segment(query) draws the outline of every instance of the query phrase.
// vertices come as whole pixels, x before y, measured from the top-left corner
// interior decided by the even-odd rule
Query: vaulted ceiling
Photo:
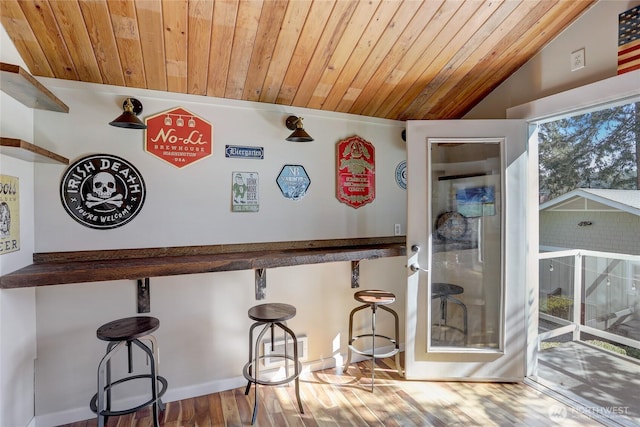
[[[189,94],[272,103],[400,120],[460,118],[571,23],[594,2],[589,0],[507,0],[503,1],[453,0],[148,0],[0,0],[0,13],[3,25],[32,74],[38,76]]]

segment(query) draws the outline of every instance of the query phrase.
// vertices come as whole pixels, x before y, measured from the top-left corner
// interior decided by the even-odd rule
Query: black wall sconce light
[[[285,123],[288,129],[293,130],[293,132],[290,136],[286,138],[287,141],[298,142],[309,142],[314,140],[304,129],[302,123],[303,118],[294,116],[288,116]]]
[[[146,129],[147,127],[137,116],[142,112],[143,108],[141,102],[134,98],[126,98],[123,104],[123,108],[124,112],[118,117],[109,123],[112,126],[131,129]]]

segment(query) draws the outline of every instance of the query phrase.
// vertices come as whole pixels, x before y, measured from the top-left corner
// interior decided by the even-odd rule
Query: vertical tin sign
[[[336,181],[337,185],[336,192],[336,196],[340,202],[344,203],[356,209],[364,205],[372,202],[375,198],[375,150],[373,144],[357,136],[354,136],[338,142],[336,146],[336,153],[337,163],[336,168],[337,174]]]
[[[232,173],[232,212],[259,212],[258,176],[258,172],[239,172],[237,171]]]
[[[0,175],[0,255],[20,250],[20,241],[19,182],[19,178],[6,175]]]

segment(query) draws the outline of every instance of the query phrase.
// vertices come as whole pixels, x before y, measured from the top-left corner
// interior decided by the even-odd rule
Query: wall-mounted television
[[[496,214],[495,199],[495,186],[479,186],[477,187],[460,188],[456,190],[456,195],[457,211],[468,218],[487,216],[491,216]]]

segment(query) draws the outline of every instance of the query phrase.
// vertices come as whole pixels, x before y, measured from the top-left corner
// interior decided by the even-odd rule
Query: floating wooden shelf
[[[23,140],[11,138],[0,137],[0,154],[6,155],[27,161],[45,163],[59,163],[68,165],[70,160],[66,158],[50,151],[27,142]]]
[[[28,107],[38,109],[68,113],[70,108],[59,99],[25,70],[19,66],[0,62],[0,78],[1,82],[0,89]]]
[[[4,289],[127,279],[137,280],[143,278],[213,272],[258,269],[319,263],[362,260],[406,255],[405,236],[392,237],[278,242],[267,243],[198,246],[69,252],[37,253],[33,255],[34,263],[26,267],[0,277],[0,288]]]
[[[25,70],[19,66],[0,62],[0,89],[26,106],[32,108],[68,113],[69,108]],[[32,162],[69,164],[69,159],[20,139],[1,137],[0,142],[0,154]]]

